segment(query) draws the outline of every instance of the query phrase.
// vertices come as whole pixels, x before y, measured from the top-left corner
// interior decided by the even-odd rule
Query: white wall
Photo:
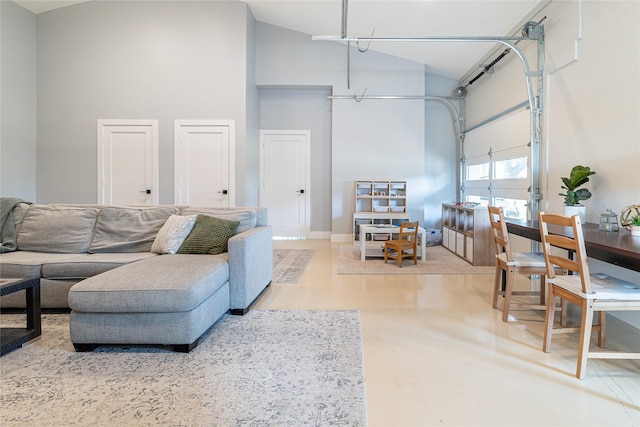
[[[563,198],[559,195],[562,176],[567,176],[573,166],[579,164],[589,166],[597,172],[587,185],[593,194],[592,198],[582,203],[587,207],[587,221],[597,223],[601,212],[609,207],[619,214],[627,206],[640,203],[640,77],[640,29],[638,25],[640,3],[636,1],[559,1],[555,1],[539,14],[547,17],[545,24],[546,53],[543,133],[542,137],[543,171],[548,170],[541,178],[541,210],[561,213]],[[480,80],[468,89],[468,124],[474,124],[509,106],[524,101],[522,68],[511,54],[511,59],[496,67],[494,74]],[[640,283],[640,274],[610,266],[604,263],[592,262],[592,271],[608,270]],[[640,316],[627,314],[619,316],[640,326]]]
[[[258,183],[254,172],[259,164],[247,146],[247,127],[257,140],[257,90],[253,86],[253,43],[252,34],[253,18],[244,3],[236,2],[98,2],[84,3],[38,15],[38,102],[37,197],[39,202],[73,202],[84,203],[96,201],[96,119],[159,119],[159,135],[160,203],[173,203],[173,156],[174,120],[179,119],[233,119],[236,125],[236,205],[246,204],[246,192]],[[255,189],[247,201],[257,201]]]
[[[311,131],[310,154],[311,158],[310,185],[308,192],[311,196],[311,217],[310,232],[327,232],[331,230],[331,162],[331,101],[327,98],[331,93],[330,88],[324,87],[314,88],[304,87],[302,88],[269,88],[260,90],[260,129],[275,130],[287,129]]]
[[[544,122],[542,126],[543,171],[548,168],[548,174],[543,174],[541,186],[543,195],[541,209],[551,212],[561,212],[563,199],[559,195],[562,176],[567,176],[574,164],[588,165],[597,173],[587,185],[593,194],[592,198],[582,203],[587,206],[587,221],[597,222],[602,211],[608,207],[619,213],[626,206],[640,202],[640,133],[639,119],[640,112],[640,31],[637,23],[640,3],[633,1],[587,1],[582,3],[582,20],[579,13],[579,1],[563,1],[553,3],[540,14],[548,17],[544,24],[546,47]],[[526,100],[522,67],[513,54],[510,59],[498,65],[494,74],[482,78],[468,89],[467,101],[468,125],[473,125],[510,106]]]
[[[425,165],[426,189],[424,209],[424,215],[427,227],[442,229],[442,203],[449,203],[457,200],[457,188],[459,188],[459,175],[458,170],[460,154],[458,137],[455,125],[457,119],[443,101],[426,101],[425,108]],[[425,93],[431,96],[450,97],[458,85],[457,81],[434,75],[426,75],[425,84]],[[459,113],[464,110],[461,100],[449,99],[449,101]]]
[[[35,15],[10,2],[3,2],[3,10],[9,8],[21,11],[32,23],[20,28],[34,41],[14,51],[37,57],[22,67],[21,76],[31,76],[32,83],[19,91],[20,99],[37,98],[29,104],[38,111],[20,116],[25,135],[38,143],[3,145],[3,154],[18,150],[26,156],[20,170],[32,178],[19,180],[27,192],[23,197],[43,203],[52,202],[92,203],[96,201],[96,152],[95,129],[97,118],[158,119],[160,124],[160,203],[173,203],[173,125],[175,119],[232,119],[236,121],[237,205],[258,203],[259,159],[260,95],[255,83],[271,88],[331,88],[339,94],[391,94],[424,95],[424,66],[377,53],[360,54],[352,47],[351,89],[347,91],[346,45],[311,41],[309,36],[261,24],[259,28],[245,4],[236,2],[166,2],[89,2]],[[312,182],[321,189],[312,214],[314,231],[350,234],[354,179],[409,179],[409,213],[413,218],[439,223],[439,210],[431,219],[425,218],[424,199],[430,194],[426,184],[442,179],[438,177],[425,178],[425,107],[422,101],[332,101],[327,109],[333,111],[321,132],[321,165],[314,164]],[[292,124],[265,111],[264,118],[269,123]],[[449,132],[434,128],[433,136]],[[12,100],[3,92],[3,103]],[[3,59],[10,51],[3,47]],[[431,139],[437,147],[439,138]],[[19,175],[12,174],[13,184]]]
[[[424,102],[412,100],[375,101],[356,103],[352,101],[333,101],[332,164],[332,189],[333,233],[351,235],[355,194],[354,183],[355,179],[407,180],[407,211],[412,220],[418,219],[424,225],[423,209],[426,192],[426,182],[424,160]]]
[[[448,186],[455,182],[456,157],[446,158],[447,153],[455,152],[455,141],[451,116],[443,106],[429,106],[433,116],[426,113],[425,101],[419,100],[367,100],[361,101],[331,100],[331,169],[331,198],[320,203],[331,207],[331,230],[334,236],[351,236],[354,201],[354,180],[359,179],[388,179],[408,181],[408,211],[411,217],[431,228],[440,223],[440,203],[451,200],[456,195]],[[425,74],[423,65],[371,51],[363,54],[351,47],[351,74],[347,76],[347,46],[341,43],[312,41],[310,36],[265,24],[257,23],[257,65],[256,83],[263,88],[284,89],[324,86],[333,87],[333,95],[362,95],[366,89],[368,95],[425,95]],[[287,122],[286,112],[264,111],[267,104],[263,98],[261,115],[284,126]],[[429,90],[443,90],[448,97],[456,82],[434,77]],[[425,115],[432,117],[429,128],[425,128]],[[426,199],[437,208],[424,209]]]
[[[242,185],[244,190],[236,200],[238,205],[251,206],[259,206],[259,146],[260,114],[260,96],[259,91],[255,84],[255,46],[256,23],[252,13],[247,7],[245,34],[246,41],[245,58],[245,103],[246,133],[243,137],[245,142],[244,147],[245,152],[240,157],[241,161],[240,166],[244,162],[242,169],[243,173],[236,171],[236,181]]]
[[[4,197],[18,197],[31,202],[36,202],[36,169],[35,165],[36,149],[36,19],[35,15],[13,2],[0,1],[0,60],[2,68],[0,84],[1,101],[0,110],[0,195]]]

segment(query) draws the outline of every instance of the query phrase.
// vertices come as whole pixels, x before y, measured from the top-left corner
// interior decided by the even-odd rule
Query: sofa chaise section
[[[102,344],[139,344],[170,345],[177,351],[188,352],[196,346],[201,335],[229,310],[229,296],[228,269],[225,255],[173,255],[150,258],[114,269],[82,281],[69,290],[69,305],[71,309],[70,329],[71,339],[77,351],[90,351]]]

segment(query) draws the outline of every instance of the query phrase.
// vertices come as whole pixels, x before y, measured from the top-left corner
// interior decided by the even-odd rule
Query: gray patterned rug
[[[162,347],[101,347],[90,353],[75,353],[69,338],[68,314],[43,314],[43,337],[26,346],[4,355],[0,362],[0,423],[3,427],[31,425],[64,426],[162,425],[187,426],[364,426],[366,419],[361,329],[359,311],[287,311],[253,310],[244,316],[226,316],[203,337],[198,347],[188,354],[172,352]],[[2,326],[23,322],[23,316],[2,314]]]
[[[315,250],[307,249],[274,249],[274,271],[272,283],[280,283],[297,284],[306,270],[315,253]]]

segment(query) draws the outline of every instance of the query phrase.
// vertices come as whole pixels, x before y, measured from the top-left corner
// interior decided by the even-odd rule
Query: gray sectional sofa
[[[199,337],[228,311],[234,314],[243,314],[271,282],[273,267],[272,233],[265,208],[203,208],[172,206],[134,207],[130,206],[35,204],[18,203],[11,212],[15,226],[17,250],[0,254],[0,277],[39,277],[41,282],[41,303],[43,308],[71,308],[70,325],[71,339],[77,351],[91,350],[102,344],[154,344],[171,345],[176,351],[189,351],[197,345]],[[1,297],[2,308],[25,306],[24,294],[17,293]]]

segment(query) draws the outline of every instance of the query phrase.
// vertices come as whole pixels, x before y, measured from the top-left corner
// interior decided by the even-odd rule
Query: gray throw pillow
[[[17,241],[18,250],[54,253],[86,253],[92,240],[98,212],[96,208],[55,207],[44,205],[32,205],[25,214],[19,229]]]
[[[254,209],[240,208],[200,208],[196,207],[194,208],[186,208],[182,211],[182,215],[186,215],[203,214],[230,221],[238,221],[239,224],[234,233],[235,235],[256,227],[257,219],[256,211]]]

